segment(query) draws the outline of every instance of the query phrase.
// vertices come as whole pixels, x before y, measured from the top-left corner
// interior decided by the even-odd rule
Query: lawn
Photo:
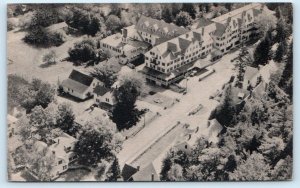
[[[61,62],[62,59],[68,57],[68,49],[73,46],[75,42],[81,41],[86,36],[82,36],[78,37],[68,36],[65,43],[58,47],[44,48],[38,48],[31,46],[27,44],[22,40],[27,32],[12,30],[14,31],[7,32],[7,74],[17,74],[25,78],[30,79],[34,77],[48,82],[52,84],[57,84],[58,79],[61,80],[67,78],[71,71],[74,67],[72,63],[65,61]],[[56,57],[57,63],[50,66],[44,66],[42,61],[43,55],[47,53],[52,50],[56,52],[57,58]],[[76,67],[76,69],[84,70],[84,67]]]

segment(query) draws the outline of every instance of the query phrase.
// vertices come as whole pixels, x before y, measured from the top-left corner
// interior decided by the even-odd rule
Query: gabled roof
[[[210,120],[210,131],[212,132],[216,132],[218,134],[222,131],[223,127],[218,121],[217,119],[214,119]]]
[[[76,70],[73,70],[70,75],[68,79],[64,80],[61,85],[64,87],[66,87],[75,91],[79,93],[84,93],[90,86],[93,81],[94,78],[90,76],[84,74]]]
[[[212,21],[220,23],[222,23],[228,19],[229,17],[233,17],[234,16],[243,14],[245,11],[257,9],[261,8],[261,4],[259,3],[251,3],[247,5],[239,8],[227,13],[213,19],[212,20]]]
[[[93,80],[93,77],[90,76],[82,73],[76,70],[73,70],[70,75],[69,78],[70,79],[80,83],[87,86],[90,86]]]
[[[149,33],[149,34],[158,35],[160,38],[157,43],[157,44],[168,40],[168,39],[176,37],[189,31],[189,30],[186,29],[182,27],[180,27],[174,24],[170,24],[165,22],[162,20],[157,20],[149,17],[143,16],[141,16],[138,22],[135,27],[138,31],[141,31]]]
[[[185,51],[189,46],[192,42],[183,38],[179,37],[178,39],[180,48],[182,51]]]
[[[259,70],[256,68],[252,68],[254,67],[247,66],[245,70],[244,79],[245,80],[250,80],[259,73]]]
[[[152,162],[151,163],[144,168],[143,168],[139,171],[135,173],[132,177],[133,181],[155,181],[159,181],[160,180],[158,175],[156,171]],[[152,180],[152,176],[153,176],[153,180]]]
[[[134,174],[138,171],[137,169],[127,164],[125,164],[122,170],[121,175],[123,177],[124,181],[125,181],[129,180],[132,176]]]
[[[98,96],[102,96],[106,94],[107,92],[111,92],[113,90],[106,87],[99,85],[98,85],[94,88],[93,92]]]
[[[216,30],[214,34],[215,35],[219,37],[223,35],[226,29],[226,26],[223,24],[216,22]]]
[[[198,28],[207,26],[213,23],[212,21],[206,18],[202,17],[198,19],[196,23],[192,26],[194,29],[198,29]]]

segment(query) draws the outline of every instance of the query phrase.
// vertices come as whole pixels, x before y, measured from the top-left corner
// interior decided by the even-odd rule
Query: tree
[[[265,162],[264,158],[261,154],[257,153],[254,153],[248,157],[247,160],[242,161],[241,164],[239,164],[234,172],[229,174],[230,180],[241,181],[246,181],[261,180],[259,181],[266,180],[270,180],[271,173],[271,167]]]
[[[272,171],[272,180],[277,180],[275,181],[282,180],[291,180],[292,178],[292,171],[293,161],[292,157],[288,156],[284,159],[279,160]]]
[[[170,181],[168,174],[169,170],[170,171],[172,164],[172,160],[171,162],[170,156],[167,156],[163,161],[163,162],[160,174],[160,180],[163,181]]]
[[[171,23],[173,20],[173,16],[171,12],[170,8],[166,7],[162,9],[162,14],[161,12],[162,16],[162,19],[167,23]]]
[[[106,26],[108,30],[112,32],[112,33],[116,33],[116,32],[120,31],[121,27],[121,22],[120,18],[114,15],[110,15],[107,19],[105,23]]]
[[[171,12],[174,19],[181,10],[182,4],[178,3],[172,3],[171,6]]]
[[[279,44],[276,50],[274,60],[275,61],[280,63],[283,59],[283,58],[286,53],[286,48],[287,46],[286,41],[282,41],[280,42],[279,43]]]
[[[287,56],[285,61],[286,65],[285,66],[279,83],[278,86],[284,90],[289,96],[290,100],[294,99],[293,98],[293,43],[292,41],[289,47]]]
[[[225,91],[224,93],[224,97],[221,104],[217,107],[215,115],[215,117],[221,125],[228,126],[230,126],[230,124],[234,117],[235,113],[235,111],[232,105],[231,106],[231,101],[230,97],[231,89],[229,86]]]
[[[255,20],[256,27],[259,29],[260,36],[265,36],[268,30],[272,30],[275,29],[277,21],[277,18],[272,14],[267,13],[269,12],[263,11],[262,12],[262,13],[258,15],[258,16]]]
[[[75,116],[72,109],[70,104],[66,103],[61,103],[63,104],[59,104],[57,108],[56,124],[56,128],[57,127],[61,129],[68,134],[73,135],[77,132],[77,128],[74,124]]]
[[[93,36],[97,35],[96,34],[100,29],[100,20],[96,17],[92,17],[88,26],[87,29],[86,33],[89,35]]]
[[[60,33],[55,32],[51,33],[46,31],[46,29],[38,25],[37,26],[33,26],[25,36],[24,38],[24,42],[35,46],[44,47],[59,46],[64,42],[63,37]]]
[[[269,59],[270,59],[271,53],[271,40],[269,35],[267,33],[265,36],[257,46],[255,49],[254,54],[254,60],[252,66],[254,67],[258,67],[258,65],[263,65],[267,64]]]
[[[121,177],[120,168],[119,166],[118,159],[115,157],[113,162],[110,167],[107,173],[107,177],[108,176],[106,180],[107,181],[117,181],[119,177],[120,179]]]
[[[114,15],[120,18],[121,16],[121,14],[122,10],[120,5],[122,4],[115,3],[111,3],[110,6],[110,15]]]
[[[244,68],[241,62],[239,62],[238,67],[238,71],[236,85],[237,87],[242,88],[242,84],[244,76]]]
[[[71,61],[78,62],[79,60],[79,63],[86,62],[91,60],[95,60],[96,56],[96,47],[93,41],[87,39],[80,42],[74,44],[74,47],[69,49],[68,53]]]
[[[184,180],[183,173],[183,169],[179,164],[175,164],[171,166],[171,168],[168,173],[168,179],[171,181],[182,181]]]
[[[186,12],[190,15],[192,19],[195,19],[196,17],[196,13],[195,4],[191,3],[183,3],[182,6],[181,11]]]
[[[41,106],[44,108],[46,108],[50,102],[51,103],[54,99],[55,92],[55,88],[49,84],[41,81],[42,80],[37,79],[33,79],[29,86],[30,87],[23,87],[21,90],[23,91],[19,93],[23,96],[20,97],[22,98],[20,102],[22,107],[24,107],[28,113],[36,106],[40,105]]]
[[[29,87],[30,83],[28,81],[21,77],[17,75],[8,75],[7,84],[7,96],[8,112],[10,112],[12,111],[14,107],[16,107],[20,106],[21,102],[23,99],[22,91],[24,87],[25,88]]]
[[[262,143],[259,148],[260,153],[262,153],[265,157],[266,155],[266,159],[270,165],[274,166],[274,162],[276,162],[276,160],[280,155],[281,153],[284,149],[285,144],[281,138],[276,136],[272,136],[271,138],[268,136],[264,136]]]
[[[67,16],[66,21],[70,26],[79,30],[82,34],[86,34],[91,36],[95,36],[98,31],[100,31],[101,24],[102,18],[98,13],[96,14],[92,12],[90,11],[92,10],[86,10],[83,8],[76,7],[72,7],[71,12],[68,14],[71,14]]]
[[[122,141],[119,136],[118,138],[116,132],[116,127],[110,120],[106,119],[96,118],[88,122],[87,122],[79,137],[78,142],[76,143],[74,151],[78,154],[78,163],[84,165],[92,167],[99,163],[103,159],[107,159],[113,157],[121,148]]]
[[[286,41],[286,40],[288,37],[288,26],[286,22],[281,13],[281,9],[279,12],[280,16],[279,14],[279,19],[276,25],[276,42],[280,43]]]
[[[23,142],[25,142],[25,141],[30,139],[31,135],[31,130],[32,126],[29,122],[29,118],[26,116],[24,116],[18,120],[16,126],[16,131],[18,135],[20,135],[22,143]]]
[[[50,51],[43,56],[43,62],[46,64],[56,64],[56,60],[57,56],[54,50],[52,50]]]
[[[113,110],[112,115],[112,119],[116,124],[118,129],[121,130],[126,128],[127,129],[136,124],[139,119],[141,112],[135,107],[135,103],[137,99],[137,98],[141,93],[142,85],[140,80],[134,79],[124,79],[120,81],[121,86],[114,92],[114,96],[116,99],[117,103]]]
[[[27,148],[26,151],[27,166],[38,178],[38,180],[43,181],[51,181],[52,175],[52,173],[51,172],[54,166],[53,165],[55,161],[55,156],[49,150],[47,147],[43,148],[39,147],[38,144],[34,144],[32,148]]]
[[[224,5],[227,10],[229,11],[233,10],[232,9],[233,4],[231,3],[225,3]]]
[[[192,18],[187,12],[181,11],[176,15],[175,21],[176,25],[180,26],[184,26],[185,27],[191,25],[192,21]]]
[[[108,64],[104,63],[106,64],[101,64],[97,66],[95,66],[91,73],[92,76],[98,79],[103,82],[106,87],[109,88],[114,84],[117,79],[117,75],[114,67],[113,66],[113,65]]]
[[[43,7],[35,11],[34,15],[31,21],[31,26],[29,27],[37,27],[35,26],[47,27],[53,24],[58,23],[59,19],[59,15],[56,9],[56,8],[49,6],[40,6]]]

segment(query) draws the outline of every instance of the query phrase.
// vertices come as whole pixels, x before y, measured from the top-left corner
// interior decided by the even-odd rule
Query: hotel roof
[[[234,10],[218,17],[211,20],[214,22],[226,22],[229,17],[232,17],[236,15],[241,14],[245,11],[252,9],[257,9],[261,7],[261,4],[259,3],[253,3],[249,4],[240,8]]]
[[[149,17],[143,16],[142,15],[135,27],[138,31],[141,31],[146,32],[152,35],[158,35],[160,38],[157,43],[157,44],[168,40],[171,38],[173,38],[183,34],[189,31],[189,30],[182,27],[180,27],[174,24],[170,24],[163,21],[164,20],[159,20],[153,19]]]

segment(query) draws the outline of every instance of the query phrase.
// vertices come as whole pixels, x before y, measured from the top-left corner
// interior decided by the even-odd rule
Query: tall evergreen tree
[[[263,65],[267,64],[269,59],[270,59],[271,53],[271,35],[270,33],[272,32],[267,32],[265,36],[257,46],[254,52],[254,60],[252,66],[254,67],[258,67],[258,65]]]
[[[286,64],[284,69],[280,80],[278,85],[279,85],[280,89],[281,88],[289,95],[291,100],[292,100],[293,96],[293,42],[291,42],[288,52],[286,60]]]
[[[277,31],[276,38],[276,42],[280,43],[281,42],[285,41],[288,36],[288,32],[287,29],[288,27],[284,18],[282,15],[280,8],[279,9],[279,19],[276,25],[276,33]]]
[[[172,162],[169,156],[167,158],[163,160],[162,168],[160,174],[160,179],[163,181],[170,181],[168,177],[168,172],[170,171],[172,164]]]
[[[115,158],[107,173],[108,176],[107,181],[117,181],[119,177],[120,178],[121,176],[120,169],[118,161],[118,160],[115,156]]]
[[[284,56],[286,52],[286,47],[287,45],[285,40],[284,40],[280,42],[279,43],[278,47],[275,53],[274,61],[279,62],[281,62],[282,61]]]

